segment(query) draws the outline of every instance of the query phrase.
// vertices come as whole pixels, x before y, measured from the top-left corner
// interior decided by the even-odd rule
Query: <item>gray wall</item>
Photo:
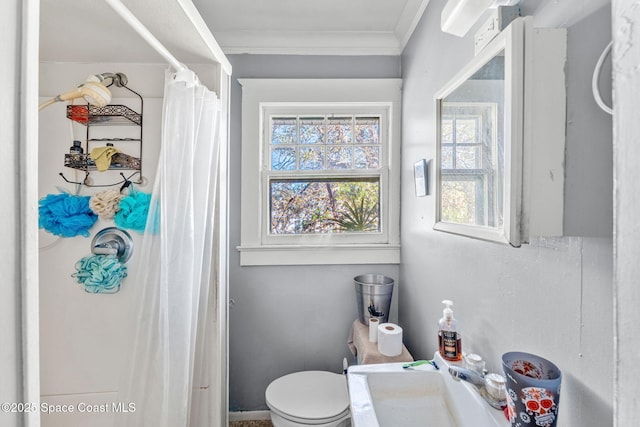
[[[283,56],[275,55],[230,55],[233,68],[233,80],[231,96],[230,207],[230,296],[232,303],[229,312],[229,353],[230,411],[267,410],[264,398],[265,389],[272,380],[288,373],[304,370],[327,370],[340,373],[344,356],[352,360],[346,344],[350,327],[357,315],[353,279],[356,275],[369,272],[387,275],[396,279],[395,305],[402,285],[398,280],[399,270],[398,265],[373,265],[240,267],[237,247],[240,243],[240,206],[241,88],[236,79],[245,78],[400,78],[400,57]]]
[[[563,226],[565,235],[574,236],[611,237],[613,229],[613,171],[612,126],[611,116],[603,112],[595,103],[591,89],[591,83],[594,67],[603,49],[611,39],[611,10],[610,5],[603,8],[570,27],[568,32],[567,97],[567,122],[565,192],[565,214]],[[611,105],[611,77],[611,63],[610,59],[605,62],[601,71],[600,82],[601,94],[607,105]]]
[[[413,163],[420,158],[435,159],[435,112],[433,95],[450,77],[473,56],[472,34],[463,39],[441,33],[438,20],[445,0],[432,0],[402,56],[403,80],[403,151],[401,223],[401,256],[400,279],[403,285],[399,298],[399,321],[405,332],[405,343],[416,358],[429,357],[438,349],[435,331],[442,308],[440,300],[454,299],[454,313],[460,322],[464,351],[483,354],[491,370],[500,371],[500,355],[506,351],[519,350],[533,352],[556,362],[563,371],[563,393],[560,409],[559,426],[612,426],[612,358],[613,354],[612,263],[612,145],[610,117],[598,109],[591,97],[590,77],[598,56],[611,38],[610,9],[608,5],[589,14],[583,13],[587,2],[576,0],[563,2],[560,9],[557,2],[523,1],[524,13],[533,14],[537,26],[568,23],[566,188],[565,201],[565,225],[568,237],[538,238],[518,249],[433,231],[435,206],[434,187],[430,196],[417,198],[412,194]],[[557,16],[554,8],[565,15]]]

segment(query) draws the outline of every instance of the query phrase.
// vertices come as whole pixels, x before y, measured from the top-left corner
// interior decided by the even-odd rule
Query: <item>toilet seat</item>
[[[339,420],[349,415],[349,401],[346,380],[345,376],[329,372],[319,371],[304,371],[290,374],[274,380],[267,388],[265,394],[266,402],[272,412],[288,420],[304,425],[324,424]]]

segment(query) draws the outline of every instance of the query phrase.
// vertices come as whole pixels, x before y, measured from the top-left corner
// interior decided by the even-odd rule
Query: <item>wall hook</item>
[[[82,182],[80,182],[72,181],[66,178],[62,172],[59,173],[59,174],[65,182],[72,184],[79,185],[85,185],[90,186],[87,184],[87,180],[89,176],[89,172],[85,172],[85,177]]]
[[[93,188],[108,187],[125,184],[121,188],[120,192],[129,185],[133,183],[138,184],[145,184],[145,180],[140,173],[140,171],[135,171],[131,175],[125,176],[121,171],[120,174],[123,180],[108,184],[93,184],[93,180],[90,176],[90,172],[85,171],[85,176],[82,182],[78,182],[67,179],[61,171],[58,176],[61,176],[64,181],[71,184],[82,185]],[[130,181],[136,174],[140,177],[138,181]]]

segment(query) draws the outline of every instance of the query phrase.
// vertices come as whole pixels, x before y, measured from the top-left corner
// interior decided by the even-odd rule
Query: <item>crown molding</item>
[[[401,47],[394,32],[390,31],[219,31],[214,34],[225,54],[291,54],[298,55],[302,54],[311,55],[401,55]]]

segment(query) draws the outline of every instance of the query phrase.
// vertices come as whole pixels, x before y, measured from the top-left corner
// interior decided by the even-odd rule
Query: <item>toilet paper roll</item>
[[[378,341],[378,327],[380,324],[379,319],[372,316],[369,320],[369,341],[373,343],[377,343]]]
[[[402,352],[402,328],[396,324],[390,323],[383,323],[378,326],[378,349],[383,355],[392,357],[400,355]]]

